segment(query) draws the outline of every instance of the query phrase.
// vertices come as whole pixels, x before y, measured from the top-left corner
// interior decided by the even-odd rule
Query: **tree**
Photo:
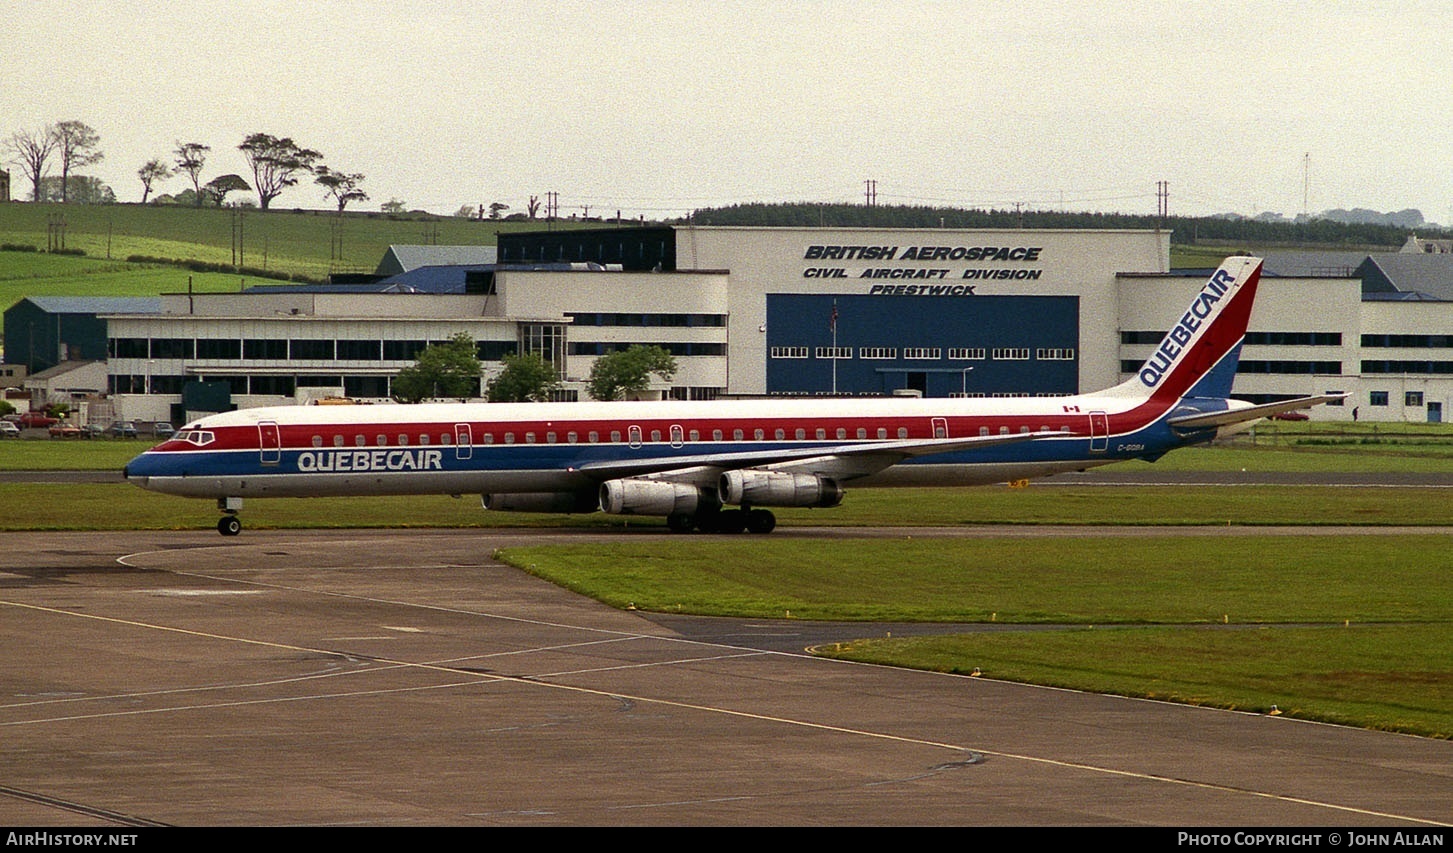
[[[650,377],[654,375],[665,381],[671,381],[677,368],[675,358],[666,350],[658,346],[633,345],[626,349],[603,355],[596,360],[589,374],[587,388],[594,399],[604,401],[617,400],[639,395],[646,390]]]
[[[406,205],[404,201],[392,197],[389,201],[380,205],[380,211],[386,214],[396,215],[406,213]]]
[[[116,204],[115,192],[99,178],[78,174],[70,176],[68,191],[60,176],[47,176],[41,180],[41,197],[37,200],[49,202],[60,202],[64,195],[69,197],[70,202],[76,204]]]
[[[402,369],[393,380],[393,397],[400,402],[417,403],[426,399],[443,397],[464,399],[478,396],[481,370],[475,344],[471,336],[462,332],[456,334],[447,342],[430,345],[420,352],[414,365]]]
[[[100,162],[105,156],[97,148],[99,141],[99,134],[91,127],[80,121],[70,120],[57,123],[53,130],[56,142],[56,151],[59,157],[61,166],[61,203],[67,203],[69,178],[73,169]]]
[[[509,205],[501,202],[494,202],[489,205],[490,217],[492,219],[499,219],[502,211],[509,209]]]
[[[350,201],[366,201],[369,196],[358,187],[366,177],[362,174],[350,174],[331,170],[325,166],[318,166],[314,182],[326,188],[325,198],[333,198],[337,204],[337,209],[341,213]]]
[[[530,220],[536,219],[541,203],[538,196],[531,195],[529,198],[527,206],[528,216]]]
[[[313,173],[316,164],[323,156],[320,152],[299,147],[291,138],[278,138],[261,132],[248,135],[239,147],[254,173],[254,187],[259,197],[260,206],[264,211],[268,209],[272,200],[285,189],[298,184],[298,173]]]
[[[503,357],[504,370],[487,384],[487,397],[490,402],[543,402],[548,400],[552,392],[560,386],[560,378],[554,367],[537,353],[508,354]]]
[[[145,204],[149,197],[155,182],[164,180],[170,177],[173,173],[171,169],[159,159],[154,158],[146,163],[139,169],[137,174],[143,185],[143,195],[140,203]]]
[[[177,172],[187,174],[192,181],[196,207],[201,207],[204,197],[200,180],[200,173],[205,163],[210,146],[192,142],[188,143],[182,143],[178,140],[177,147],[174,151]]]
[[[5,141],[5,149],[19,165],[32,184],[32,201],[42,201],[42,180],[46,175],[48,162],[56,147],[54,128],[48,125],[39,131],[16,131]]]
[[[224,206],[227,193],[235,191],[247,191],[252,188],[238,174],[227,174],[214,179],[202,187],[203,197],[219,207]]]

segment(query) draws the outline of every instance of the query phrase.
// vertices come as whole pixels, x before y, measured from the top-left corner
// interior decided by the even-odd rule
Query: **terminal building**
[[[677,358],[677,375],[652,391],[673,398],[920,395],[933,397],[1065,395],[1111,386],[1136,373],[1211,271],[1169,270],[1170,233],[1153,230],[986,230],[681,226],[531,232],[500,235],[496,253],[440,257],[392,249],[380,274],[344,283],[253,287],[241,293],[165,294],[153,308],[104,314],[108,390],[119,418],[182,421],[197,413],[337,396],[387,402],[391,378],[426,346],[464,332],[475,340],[489,380],[509,353],[538,353],[557,368],[564,381],[561,399],[581,399],[594,360],[637,343],[662,346]],[[1422,251],[1312,259],[1269,257],[1237,375],[1235,395],[1256,402],[1331,392],[1349,393],[1346,405],[1318,407],[1314,419],[1440,421],[1453,388],[1453,256]]]

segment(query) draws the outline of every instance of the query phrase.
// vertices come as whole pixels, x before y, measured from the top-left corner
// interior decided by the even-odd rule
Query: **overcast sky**
[[[1330,208],[1419,209],[1430,222],[1453,222],[1453,32],[1445,2],[1351,0],[1180,2],[741,0],[514,0],[354,0],[350,2],[247,0],[19,0],[7,5],[0,61],[0,135],[80,119],[98,131],[106,160],[86,171],[107,181],[122,202],[140,200],[139,167],[154,156],[170,160],[178,140],[212,146],[203,180],[234,171],[252,182],[237,146],[248,133],[266,132],[321,151],[332,169],[366,174],[367,210],[393,199],[438,213],[499,201],[521,211],[530,196],[558,192],[560,213],[665,217],[702,207],[754,201],[862,202],[866,180],[876,181],[877,203],[1155,213],[1157,181],[1167,181],[1173,215],[1319,211]],[[283,192],[276,207],[325,207],[322,189],[308,182]],[[160,190],[179,193],[187,180],[173,177]],[[15,195],[30,189],[14,167]]]

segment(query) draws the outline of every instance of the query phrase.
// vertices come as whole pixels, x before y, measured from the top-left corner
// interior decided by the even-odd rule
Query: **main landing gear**
[[[217,531],[224,536],[235,536],[239,534],[242,528],[241,522],[238,516],[242,506],[242,498],[218,498],[217,503],[218,509],[225,514],[217,521]]]
[[[776,522],[775,516],[771,511],[763,509],[723,509],[717,511],[695,515],[682,513],[667,516],[667,526],[672,532],[683,533],[698,530],[705,533],[743,533],[764,534],[769,533],[775,528]]]

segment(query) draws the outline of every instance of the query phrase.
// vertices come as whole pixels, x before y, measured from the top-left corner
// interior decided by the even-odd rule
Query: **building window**
[[[992,356],[993,360],[1029,360],[1030,356],[1028,347],[1024,348],[994,348]]]
[[[335,356],[334,340],[294,339],[289,342],[290,359],[295,361],[300,360],[334,360]]]
[[[1051,360],[1060,361],[1071,361],[1075,360],[1075,350],[1072,348],[1038,348],[1036,351],[1036,359],[1043,361]]]
[[[363,361],[380,361],[382,357],[382,345],[380,340],[338,340],[336,353],[338,360]]]
[[[860,347],[858,355],[860,359],[893,359],[897,357],[897,348],[891,347]]]
[[[814,357],[820,359],[852,359],[852,347],[816,347]]]
[[[984,360],[986,356],[986,349],[982,347],[957,347],[948,349],[948,358],[951,360]]]
[[[770,357],[776,359],[804,359],[808,358],[809,350],[807,346],[793,347],[779,346],[771,348]]]
[[[1421,407],[1424,403],[1424,396],[1422,391],[1409,391],[1405,393],[1405,401],[1404,405],[1410,407]]]
[[[942,348],[936,348],[920,347],[918,348],[905,348],[903,355],[904,359],[927,360],[938,360],[942,358]]]
[[[239,360],[242,355],[242,342],[237,339],[197,339],[196,344],[196,358],[206,360]]]
[[[1385,391],[1371,391],[1369,395],[1369,405],[1374,406],[1387,406],[1389,403],[1389,392]]]
[[[274,339],[248,339],[243,341],[243,357],[248,360],[288,360],[288,340]]]

